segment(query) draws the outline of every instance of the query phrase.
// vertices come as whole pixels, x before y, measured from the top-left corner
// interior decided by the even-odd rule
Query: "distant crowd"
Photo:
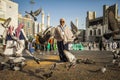
[[[120,42],[115,41],[111,42],[113,41],[109,42],[106,41],[102,42],[104,41],[99,41],[99,43],[93,42],[94,43],[90,42],[89,42],[87,46],[88,46],[89,50],[91,50],[97,48],[101,51],[103,50],[107,50],[110,51],[114,50],[118,48],[120,48]]]

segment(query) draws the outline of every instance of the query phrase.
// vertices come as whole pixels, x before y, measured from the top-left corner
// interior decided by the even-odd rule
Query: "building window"
[[[27,26],[30,27],[30,23],[28,21]]]
[[[92,36],[92,30],[90,30],[90,36]]]
[[[94,35],[96,35],[96,30],[94,30]]]
[[[101,31],[102,30],[98,29],[98,35],[101,35]]]
[[[11,6],[8,7],[11,8]]]

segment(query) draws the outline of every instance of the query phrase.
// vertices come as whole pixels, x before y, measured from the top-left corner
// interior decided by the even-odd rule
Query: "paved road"
[[[0,72],[0,80],[47,80],[43,75],[46,73],[50,72],[50,68],[54,63],[58,63],[56,70],[52,70],[53,74],[52,75],[48,80],[80,80],[120,80],[120,75],[119,77],[120,72],[120,68],[119,68],[115,66],[112,67],[110,66],[107,67],[107,71],[103,74],[100,72],[94,72],[97,70],[101,68],[106,65],[111,65],[113,57],[112,52],[108,51],[102,51],[96,50],[88,51],[90,50],[86,50],[82,51],[69,51],[71,52],[75,55],[77,59],[89,59],[93,61],[95,61],[96,64],[86,64],[80,63],[74,68],[76,69],[72,69],[69,71],[68,72],[65,65],[69,63],[58,64],[60,63],[59,60],[58,52],[57,51],[43,52],[36,52],[34,55],[41,59],[40,64],[38,64],[34,61],[27,55],[24,54],[25,58],[26,56],[27,62],[26,60],[27,65],[23,70],[22,72],[18,71],[5,70],[1,71]],[[42,71],[40,70],[43,69]],[[55,54],[56,53],[58,54]]]

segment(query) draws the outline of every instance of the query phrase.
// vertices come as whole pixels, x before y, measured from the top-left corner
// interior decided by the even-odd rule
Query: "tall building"
[[[33,27],[34,23],[33,25],[33,20],[31,19],[29,15],[25,15],[24,17],[20,14],[19,13],[18,20],[18,24],[23,23],[24,25],[24,30],[27,36],[33,36],[33,31],[34,31]]]
[[[99,17],[96,17],[96,12],[87,11],[89,12],[87,12],[86,23],[86,41],[94,42],[94,41],[98,42],[101,37],[102,39],[102,35],[105,33],[108,33],[109,32],[108,25],[108,9],[111,9],[112,10],[114,14],[116,19],[118,20],[119,19],[118,14],[118,4],[115,4],[111,6],[104,5],[103,8],[103,16]],[[113,38],[114,40],[116,39],[114,38]]]
[[[34,21],[33,32],[34,36],[35,36],[41,32],[41,23],[35,22]]]
[[[12,19],[10,23],[10,25],[14,26],[16,28],[18,25],[18,4],[12,1],[8,0],[0,0],[0,22],[1,23],[3,23],[6,19],[10,17]],[[1,25],[0,23],[0,30],[1,30],[0,36],[1,34],[2,36],[4,29]]]
[[[45,16],[44,11],[42,11],[41,16],[41,29],[43,32],[45,28],[44,19]]]
[[[18,4],[14,2],[11,0],[0,0],[0,23],[3,23],[7,18],[11,17],[12,21],[11,19],[10,25],[14,26],[15,30],[18,26],[18,24],[23,23],[24,25],[24,30],[27,36],[30,37],[28,36],[33,36],[33,37],[38,33],[44,31],[46,29],[44,21],[45,20],[45,16],[44,11],[42,11],[41,16],[41,23],[40,23],[36,21],[37,22],[33,21],[33,19],[29,16],[31,15],[27,15],[23,16],[22,15],[18,13]],[[0,36],[3,35],[4,28],[3,28],[1,24],[0,25],[0,29],[1,33],[0,31]],[[48,14],[47,19],[47,26],[50,26],[50,17]]]
[[[50,15],[48,13],[47,18],[47,27],[50,27]]]
[[[32,20],[30,16],[31,15],[25,15],[24,17],[20,14],[19,13],[18,20],[18,24],[23,23],[24,25],[24,30],[26,34],[28,37],[32,37],[36,36],[37,33],[41,32],[41,24],[37,22]]]

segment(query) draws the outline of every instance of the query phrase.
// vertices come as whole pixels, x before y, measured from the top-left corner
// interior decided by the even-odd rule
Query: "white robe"
[[[4,53],[3,51],[3,55],[8,56],[13,55],[15,50],[15,48],[10,46],[14,45],[13,44],[13,40],[8,40],[6,44],[6,47]]]
[[[25,48],[25,40],[28,40],[28,38],[27,38],[25,33],[23,29],[21,29],[22,32],[24,37],[26,38],[22,40],[17,40],[17,50],[15,54],[19,56],[22,56],[23,51]]]

